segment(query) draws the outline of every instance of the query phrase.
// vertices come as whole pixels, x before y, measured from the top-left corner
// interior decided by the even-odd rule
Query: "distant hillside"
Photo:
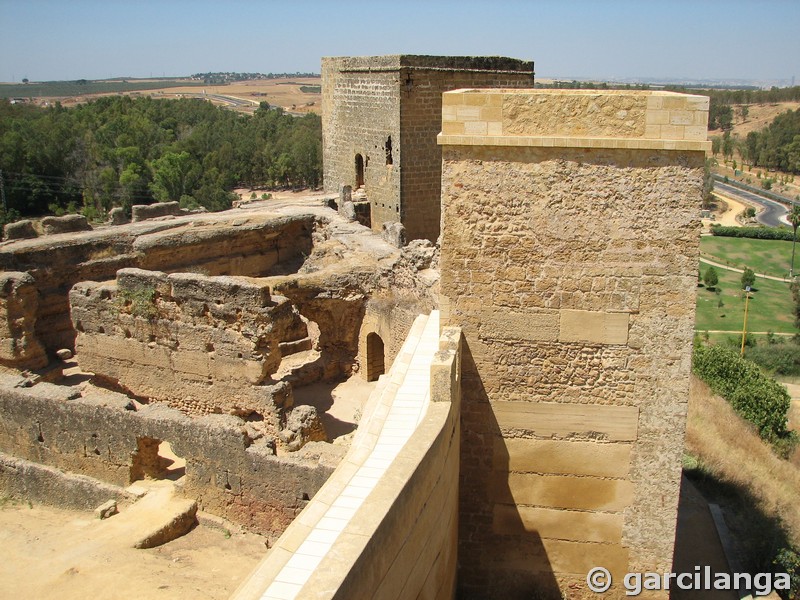
[[[30,98],[49,97],[54,98],[79,96],[97,94],[120,93],[192,86],[197,87],[204,85],[202,81],[194,81],[187,79],[124,79],[35,82],[24,84],[0,84],[0,98]]]

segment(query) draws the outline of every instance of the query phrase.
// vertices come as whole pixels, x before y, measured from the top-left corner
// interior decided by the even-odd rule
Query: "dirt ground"
[[[265,538],[256,535],[198,526],[186,535],[159,547],[145,550],[117,547],[111,553],[104,545],[85,552],[85,541],[90,539],[100,522],[92,513],[59,509],[37,505],[7,503],[0,508],[0,598],[51,600],[127,600],[220,599],[227,598],[263,557],[266,551]],[[76,547],[84,548],[83,552],[73,552]]]
[[[99,600],[181,600],[186,598],[207,600],[227,598],[266,554],[266,537],[227,529],[223,526],[209,527],[201,524],[182,537],[154,549],[139,550],[104,535],[103,530],[115,517],[101,523],[92,513],[0,500],[0,598],[35,598],[39,600],[83,600],[90,597]],[[375,386],[356,375],[340,383],[320,383],[297,388],[294,393],[295,404],[311,404],[319,409],[324,426],[332,441],[354,431],[366,401]]]
[[[713,212],[714,216],[714,220],[703,218],[702,221],[704,231],[709,231],[711,224],[720,224],[724,226],[737,226],[741,224],[736,221],[736,216],[742,213],[745,209],[746,205],[737,201],[730,197],[715,193],[716,201],[716,208]]]

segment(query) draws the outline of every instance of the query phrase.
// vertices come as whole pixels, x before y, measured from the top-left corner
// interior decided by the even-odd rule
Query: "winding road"
[[[772,227],[776,227],[789,224],[787,217],[789,209],[784,205],[778,202],[764,197],[723,183],[719,181],[714,181],[714,188],[719,191],[736,199],[747,202],[757,204],[763,207],[756,217],[758,222],[764,225]]]

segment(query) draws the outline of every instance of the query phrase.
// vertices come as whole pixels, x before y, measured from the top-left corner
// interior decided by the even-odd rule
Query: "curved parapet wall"
[[[300,598],[304,599],[397,598],[453,598],[455,587],[457,528],[459,437],[459,360],[460,330],[449,327],[439,339],[438,311],[418,318],[389,373],[382,378],[372,394],[350,452],[324,486],[282,536],[258,568],[233,596],[233,600]]]

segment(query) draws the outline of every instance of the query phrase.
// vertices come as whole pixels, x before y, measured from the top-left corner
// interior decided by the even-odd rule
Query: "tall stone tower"
[[[672,563],[689,383],[699,241],[699,213],[707,142],[708,98],[663,92],[543,90],[461,90],[444,93],[442,202],[441,307],[443,323],[463,328],[462,393],[458,584],[464,599],[597,598],[585,583],[592,567],[606,568],[615,582],[606,598],[626,597],[621,583],[626,572],[669,572]],[[648,597],[667,598],[665,590]]]
[[[435,138],[441,130],[442,92],[461,88],[532,88],[534,83],[533,62],[501,57],[448,57],[404,55],[369,57],[339,57],[322,59],[322,89],[324,185],[326,192],[337,192],[342,185],[351,186],[354,191],[363,188],[370,206],[371,228],[380,231],[384,223],[400,222],[405,226],[408,239],[426,238],[435,242],[440,231],[441,153]]]

